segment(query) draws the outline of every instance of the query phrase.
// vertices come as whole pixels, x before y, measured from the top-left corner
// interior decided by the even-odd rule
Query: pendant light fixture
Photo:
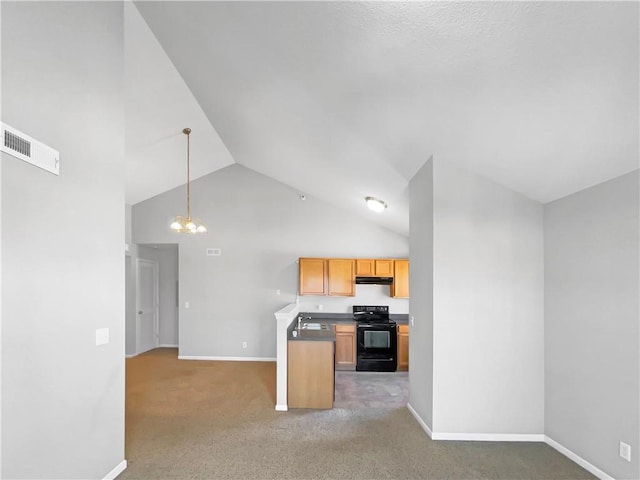
[[[174,221],[170,225],[171,230],[178,233],[190,233],[188,234],[204,233],[208,231],[200,219],[191,217],[190,208],[190,140],[191,128],[184,128],[183,132],[187,137],[187,213],[186,217],[180,216],[176,216]]]

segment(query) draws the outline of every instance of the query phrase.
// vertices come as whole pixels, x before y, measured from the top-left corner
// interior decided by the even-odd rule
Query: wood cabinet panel
[[[327,295],[327,285],[326,278],[327,264],[326,260],[322,258],[299,258],[299,295]]]
[[[328,294],[331,296],[355,296],[355,261],[352,259],[328,259]]]
[[[336,370],[355,370],[356,366],[356,326],[351,324],[335,324],[334,326],[336,338],[335,366]]]
[[[394,260],[394,282],[390,291],[392,297],[401,298],[409,298],[409,260]]]
[[[373,259],[356,259],[356,275],[361,276],[375,276],[375,263]]]
[[[287,403],[290,408],[308,408],[329,409],[333,407],[334,391],[334,345],[332,341],[297,341],[288,341],[288,384]]]
[[[394,273],[394,261],[391,259],[356,259],[356,275],[361,276],[373,276],[392,277]]]
[[[409,325],[398,325],[397,352],[397,371],[407,371],[409,366]]]
[[[375,259],[375,275],[385,277],[394,277],[394,261],[387,259]]]

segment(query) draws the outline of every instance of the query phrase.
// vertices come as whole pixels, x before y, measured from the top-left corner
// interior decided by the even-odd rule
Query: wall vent
[[[19,159],[59,176],[59,152],[43,143],[38,141],[14,128],[0,122],[2,143],[0,145],[0,150]]]

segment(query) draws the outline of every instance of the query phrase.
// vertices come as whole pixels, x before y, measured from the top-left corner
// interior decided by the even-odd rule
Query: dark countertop
[[[352,314],[346,313],[301,312],[303,319],[302,323],[306,322],[321,323],[327,325],[327,328],[323,330],[317,330],[297,329],[297,318],[292,322],[287,331],[287,336],[288,340],[330,341],[335,341],[335,333],[331,325],[339,323],[346,324],[357,324],[353,319]],[[397,324],[408,324],[408,314],[390,314],[390,319],[394,320]],[[292,336],[295,330],[297,336]]]
[[[335,313],[313,312],[312,313],[306,312],[299,313],[304,317],[310,317],[314,321],[325,321],[335,323],[356,323],[353,319],[353,315],[349,313]],[[394,320],[398,324],[409,324],[409,314],[389,314],[390,320]]]
[[[319,319],[313,318],[310,320],[303,320],[302,324],[306,322],[320,323],[326,326],[326,328],[320,330],[300,329],[297,328],[297,319],[292,322],[288,329],[288,340],[297,341],[303,340],[310,341],[335,341],[335,332],[332,326],[335,321],[319,321]]]

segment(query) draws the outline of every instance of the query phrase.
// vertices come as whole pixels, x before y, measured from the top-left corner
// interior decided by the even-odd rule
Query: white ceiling
[[[408,231],[408,181],[429,157],[464,164],[495,181],[544,203],[638,168],[639,144],[639,3],[633,2],[294,2],[143,1],[135,3],[161,48],[139,17],[127,24],[125,40],[128,95],[127,133],[136,136],[128,144],[128,202],[133,203],[184,183],[184,126],[192,126],[192,162],[198,176],[236,162],[407,235]],[[389,202],[389,208],[378,216],[365,210],[364,196],[377,196]]]

